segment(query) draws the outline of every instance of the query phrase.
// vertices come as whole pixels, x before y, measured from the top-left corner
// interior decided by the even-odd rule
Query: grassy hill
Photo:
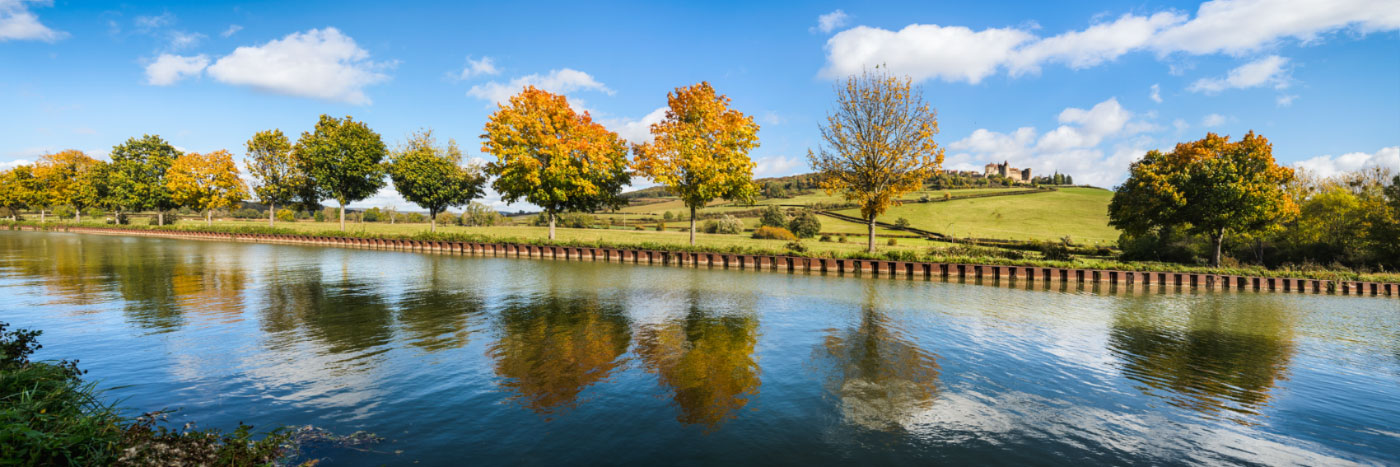
[[[1075,243],[1100,244],[1113,244],[1120,233],[1108,225],[1107,207],[1112,196],[1112,191],[1095,188],[1072,187],[1039,193],[953,200],[945,202],[909,203],[893,208],[877,220],[890,223],[901,217],[907,219],[912,227],[957,237],[966,237],[1020,240],[1055,240],[1068,235]],[[859,216],[858,209],[836,211],[842,214]]]

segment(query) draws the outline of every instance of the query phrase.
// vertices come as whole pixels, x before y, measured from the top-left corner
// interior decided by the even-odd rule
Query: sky
[[[914,80],[937,113],[947,169],[978,170],[988,163],[1006,161],[1039,175],[1057,171],[1073,175],[1076,182],[1111,188],[1126,178],[1128,166],[1146,152],[1217,133],[1237,137],[1251,130],[1270,138],[1278,161],[1326,175],[1376,165],[1400,170],[1400,0],[1248,0],[1116,2],[440,2],[129,2],[0,0],[0,170],[70,147],[100,158],[129,137],[157,133],[184,151],[228,150],[242,157],[245,141],[258,131],[277,127],[295,139],[325,113],[365,121],[393,147],[421,128],[458,141],[469,158],[490,159],[480,151],[480,133],[492,110],[527,83],[559,93],[631,142],[646,140],[648,126],[663,117],[667,91],[706,80],[760,125],[760,146],[751,153],[759,177],[810,172],[806,152],[820,144],[819,129],[832,105],[833,87],[851,74],[879,65]],[[353,205],[410,207],[391,188]],[[500,209],[529,208],[489,192],[484,202]]]

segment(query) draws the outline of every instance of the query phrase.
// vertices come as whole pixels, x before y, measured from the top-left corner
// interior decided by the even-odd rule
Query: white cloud
[[[40,22],[37,15],[30,11],[25,3],[34,3],[38,5],[47,6],[52,3],[48,1],[20,0],[0,0],[0,41],[17,40],[38,40],[48,42],[53,42],[68,36],[68,33],[51,29]]]
[[[1228,117],[1216,113],[1212,113],[1205,116],[1202,121],[1201,125],[1204,127],[1217,127],[1222,125],[1228,121]]]
[[[826,14],[818,16],[818,25],[808,31],[812,32],[829,33],[838,28],[846,25],[850,18],[844,11],[839,9]]]
[[[220,34],[222,37],[226,38],[230,37],[243,29],[243,26],[235,24],[233,24]]]
[[[506,83],[492,82],[474,86],[467,91],[467,96],[485,100],[492,103],[503,103],[508,102],[510,97],[517,93],[525,87],[531,85],[539,89],[554,93],[565,94],[576,91],[598,91],[612,96],[614,92],[585,72],[567,68],[550,70],[546,75],[533,74],[515,78]],[[570,103],[577,107],[578,103]]]
[[[1245,64],[1235,68],[1228,72],[1227,76],[1222,78],[1204,78],[1196,81],[1187,89],[1193,92],[1213,94],[1229,89],[1245,89],[1270,84],[1279,89],[1287,88],[1287,79],[1285,66],[1290,59],[1274,55],[1270,55]]]
[[[769,156],[756,159],[756,166],[754,172],[755,178],[773,177],[791,175],[799,171],[807,170],[807,162],[805,158],[782,156]]]
[[[1202,4],[1193,18],[1172,11],[1145,15],[1125,14],[1111,22],[1094,24],[1084,29],[1041,38],[1032,33],[1034,26],[991,28],[975,31],[964,26],[911,24],[898,31],[860,26],[836,34],[826,43],[827,63],[821,74],[837,78],[885,63],[892,71],[921,80],[936,78],[951,82],[964,81],[973,84],[1004,69],[1012,76],[1038,72],[1045,63],[1059,63],[1075,69],[1095,66],[1135,51],[1152,51],[1165,61],[1174,54],[1197,55],[1225,53],[1237,56],[1268,47],[1287,39],[1309,42],[1319,41],[1324,34],[1345,30],[1363,33],[1400,30],[1400,5],[1393,1],[1353,0],[1216,0]]]
[[[1154,102],[1158,103],[1162,103],[1163,101],[1160,94],[1160,84],[1153,84],[1150,88],[1150,97]]]
[[[1374,153],[1353,152],[1334,157],[1330,155],[1319,156],[1292,164],[1296,167],[1305,169],[1323,177],[1330,177],[1345,172],[1357,171],[1363,168],[1376,166],[1400,171],[1400,146],[1391,146],[1382,148]]]
[[[372,102],[364,91],[365,87],[388,80],[388,76],[380,71],[392,64],[371,62],[369,53],[357,45],[354,40],[333,27],[290,34],[262,45],[239,47],[232,53],[219,59],[207,69],[210,76],[226,84],[247,86],[266,92],[364,105]]]
[[[1294,100],[1299,96],[1296,95],[1282,94],[1276,97],[1276,105],[1279,107],[1287,107],[1291,106]]]
[[[170,46],[172,50],[180,50],[196,46],[201,41],[208,36],[200,33],[189,33],[182,31],[171,31]]]
[[[161,86],[171,85],[186,77],[198,75],[209,65],[209,58],[203,54],[194,56],[182,56],[170,54],[162,54],[146,67],[147,84]]]
[[[1190,127],[1190,124],[1184,120],[1179,118],[1174,120],[1172,124],[1178,134],[1183,132]]]
[[[173,24],[175,21],[175,16],[169,12],[165,12],[160,15],[144,16],[139,16],[134,19],[134,23],[138,31],[143,32],[149,32],[156,29]]]
[[[1059,127],[1039,135],[1033,127],[1022,127],[1010,133],[1002,133],[985,129],[974,130],[969,136],[946,145],[951,155],[946,158],[944,166],[950,169],[980,171],[986,163],[1006,161],[1019,168],[1031,168],[1033,175],[1043,175],[1057,171],[1074,176],[1077,183],[1084,183],[1107,187],[1123,180],[1129,163],[1143,155],[1151,140],[1139,134],[1155,126],[1136,119],[1135,114],[1122,107],[1116,99],[1108,99],[1087,109],[1067,108],[1058,115]]]
[[[7,171],[21,165],[26,165],[33,164],[34,161],[26,159],[16,159],[18,160],[4,161],[0,161],[0,172]]]
[[[651,125],[662,121],[669,107],[659,107],[638,120],[614,119],[601,122],[611,130],[617,133],[624,139],[631,143],[644,143],[651,142],[653,138],[650,132]]]
[[[495,65],[492,57],[483,57],[478,60],[474,60],[469,56],[467,59],[467,64],[457,78],[464,80],[474,76],[489,75],[494,75],[499,74],[500,70]]]

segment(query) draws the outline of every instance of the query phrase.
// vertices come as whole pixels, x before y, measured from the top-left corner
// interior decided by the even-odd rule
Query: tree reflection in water
[[[731,418],[760,392],[759,368],[753,356],[758,336],[758,319],[751,311],[717,310],[702,305],[699,291],[692,289],[687,298],[687,311],[682,319],[645,327],[639,331],[637,352],[648,370],[658,375],[659,381],[673,392],[673,401],[680,411],[677,418],[682,423],[703,425],[712,430]]]
[[[630,323],[620,306],[610,301],[601,301],[595,296],[563,296],[554,290],[534,295],[507,297],[498,317],[499,340],[490,347],[489,356],[495,360],[495,373],[504,379],[499,384],[515,394],[514,400],[540,415],[549,415],[576,405],[578,396],[585,388],[606,378],[621,365],[620,358],[630,346]]]
[[[410,336],[408,344],[430,352],[462,347],[467,344],[472,325],[483,309],[483,299],[470,287],[463,287],[446,280],[450,275],[441,272],[442,257],[429,257],[429,266],[423,277],[417,279],[414,286],[405,292],[399,302],[398,318],[404,331]]]
[[[839,398],[842,413],[847,422],[872,430],[889,431],[901,429],[915,414],[930,407],[938,391],[939,366],[936,355],[921,348],[904,336],[897,323],[880,310],[873,284],[867,286],[858,325],[852,329],[832,330],[815,352],[814,359],[828,368],[828,390]]]
[[[1145,300],[1124,300],[1129,304],[1114,316],[1108,342],[1111,351],[1121,360],[1125,377],[1144,385],[1139,387],[1144,393],[1160,397],[1175,406],[1195,411],[1209,418],[1218,417],[1248,425],[1269,401],[1271,391],[1279,380],[1285,379],[1294,349],[1294,323],[1292,314],[1262,297],[1252,296],[1246,301],[1223,295],[1189,297],[1184,323],[1180,318],[1183,311]]]
[[[314,266],[303,266],[282,271],[266,284],[266,299],[260,322],[264,330],[270,333],[284,333],[299,330],[316,340],[325,344],[325,352],[335,354],[358,354],[367,349],[388,343],[392,337],[392,307],[379,292],[375,283],[347,276],[337,281],[325,281],[321,268]]]

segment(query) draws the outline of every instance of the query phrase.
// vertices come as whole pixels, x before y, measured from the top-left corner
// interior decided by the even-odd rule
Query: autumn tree
[[[548,219],[550,240],[554,239],[556,218],[559,213],[571,211],[592,211],[620,206],[625,202],[619,196],[621,190],[630,180],[627,170],[627,150],[625,141],[592,120],[588,112],[576,113],[568,104],[565,97],[527,86],[522,92],[512,97],[508,106],[503,104],[490,117],[485,127],[482,151],[496,156],[497,160],[487,165],[486,172],[495,178],[493,186],[506,202],[524,200],[543,209]]]
[[[256,133],[246,144],[247,155],[246,168],[254,180],[252,191],[261,202],[268,205],[269,226],[274,226],[276,206],[290,203],[306,190],[307,179],[291,150],[291,144],[281,130],[274,129]]]
[[[0,207],[7,209],[11,220],[18,220],[18,211],[27,206],[32,197],[31,191],[35,184],[31,165],[20,165],[0,174]]]
[[[462,206],[484,193],[485,177],[479,167],[463,168],[461,153],[455,142],[450,140],[446,147],[438,147],[430,129],[412,134],[406,144],[391,155],[392,160],[388,167],[388,171],[395,188],[406,200],[428,209],[430,221],[430,231],[435,231],[437,214],[451,207]]]
[[[243,182],[239,177],[239,169],[226,149],[207,153],[188,153],[180,156],[172,163],[167,175],[167,187],[176,203],[204,211],[207,225],[212,225],[212,210],[230,207],[243,200],[246,195],[246,189]]]
[[[158,211],[157,217],[158,225],[165,225],[164,211],[175,208],[175,203],[168,190],[165,178],[168,169],[181,152],[157,135],[144,135],[140,139],[132,138],[114,148],[110,154],[111,164],[109,176],[109,202],[118,212],[118,219],[123,210],[137,211],[144,209],[154,209]]]
[[[43,155],[36,166],[50,194],[52,203],[58,205],[70,205],[76,210],[75,221],[81,221],[82,210],[101,203],[106,191],[106,164],[93,158],[78,150],[66,150],[61,152]]]
[[[666,187],[668,191],[682,200],[690,212],[690,245],[695,244],[697,210],[715,199],[748,202],[757,194],[758,187],[752,181],[754,164],[747,154],[758,145],[759,127],[752,118],[729,108],[730,98],[717,94],[709,83],[704,82],[688,87],[678,88],[667,95],[669,107],[664,120],[650,126],[654,142],[633,146],[636,157],[634,167],[638,173]]]
[[[923,99],[921,90],[913,86],[911,78],[893,76],[877,68],[848,78],[845,86],[836,90],[837,103],[821,132],[825,145],[809,151],[808,158],[819,175],[819,184],[828,194],[841,193],[845,199],[858,205],[868,228],[868,252],[875,252],[875,219],[890,207],[899,204],[899,197],[921,188],[923,182],[935,174],[943,162],[944,152],[932,139],[938,131],[936,113]]]
[[[1143,235],[1155,229],[1167,227],[1183,227],[1193,234],[1210,236],[1212,249],[1210,266],[1219,267],[1222,245],[1227,235],[1257,232],[1275,225],[1297,214],[1298,206],[1284,191],[1284,186],[1295,177],[1293,170],[1276,164],[1268,140],[1250,131],[1242,140],[1231,142],[1228,137],[1210,133],[1202,140],[1178,144],[1171,152],[1150,151],[1140,160],[1131,165],[1129,178],[1117,188],[1109,206],[1110,224],[1130,235]]]
[[[330,198],[338,201],[341,229],[345,231],[345,207],[348,203],[365,199],[374,194],[385,185],[384,172],[381,162],[387,154],[387,148],[379,135],[362,122],[355,122],[350,115],[341,120],[323,114],[312,132],[303,132],[293,149],[293,153],[310,182],[317,200]]]

